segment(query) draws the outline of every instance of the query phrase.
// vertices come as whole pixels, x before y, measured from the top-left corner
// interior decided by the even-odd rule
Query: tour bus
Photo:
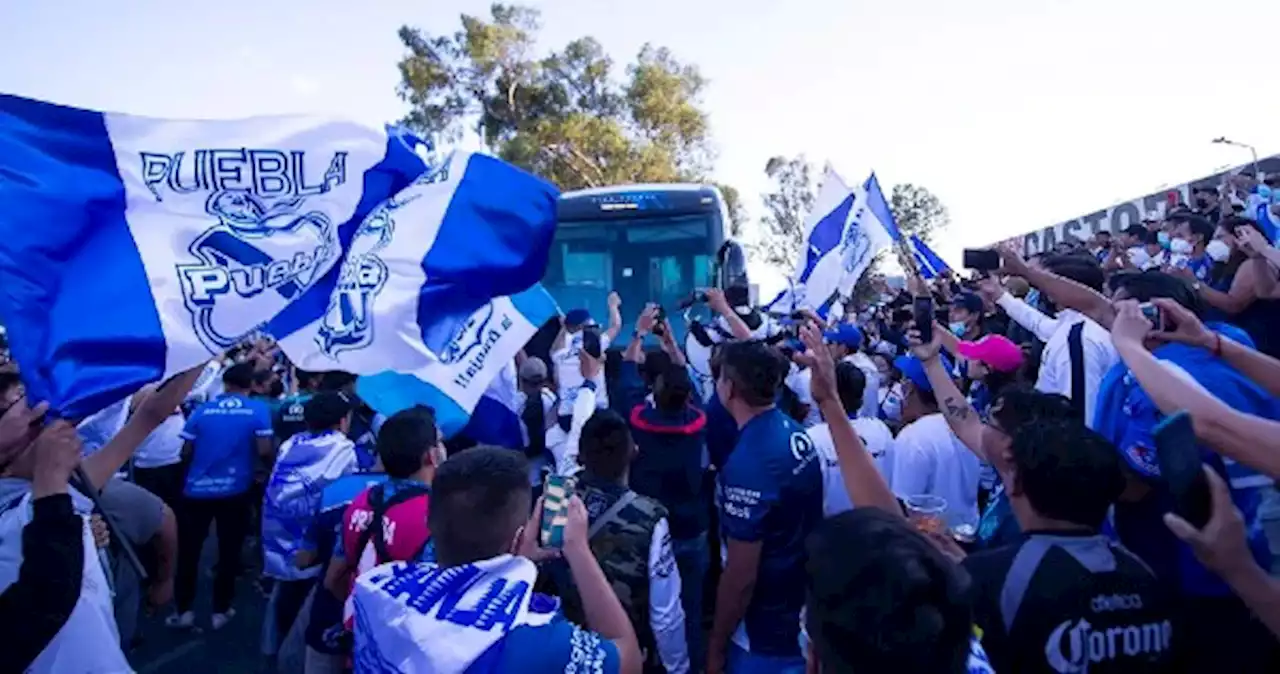
[[[602,327],[608,320],[607,295],[614,290],[621,296],[623,324],[619,348],[633,331],[632,322],[646,302],[659,302],[669,314],[677,334],[682,332],[679,305],[698,288],[713,285],[716,254],[725,240],[728,212],[718,188],[702,184],[640,184],[578,190],[561,195],[558,205],[558,223],[543,283],[564,311],[585,307]]]

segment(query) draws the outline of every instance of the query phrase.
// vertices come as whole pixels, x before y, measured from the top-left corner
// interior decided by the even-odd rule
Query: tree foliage
[[[949,224],[949,212],[942,202],[926,188],[909,183],[893,185],[889,205],[898,226],[905,236],[914,234],[927,243],[931,243],[932,235]]]
[[[708,119],[700,104],[706,81],[696,67],[679,62],[668,49],[646,44],[618,78],[616,65],[596,39],[584,36],[545,56],[538,56],[536,41],[540,25],[539,11],[527,7],[493,4],[488,18],[462,15],[461,29],[451,34],[435,35],[405,25],[398,33],[408,53],[400,62],[400,96],[411,108],[403,123],[415,130],[451,143],[473,129],[493,153],[552,181],[565,190],[627,183],[697,181],[705,178],[712,162]]]
[[[762,219],[760,237],[753,245],[752,251],[759,260],[785,272],[792,273],[804,245],[803,222],[813,207],[816,195],[812,167],[803,155],[790,158],[775,155],[767,161],[764,170],[773,183],[773,190],[761,196],[766,211]]]
[[[763,195],[765,214],[761,220],[760,236],[750,249],[756,259],[788,274],[792,273],[804,248],[803,222],[813,207],[817,191],[813,167],[802,154],[791,158],[776,156],[766,162],[765,172],[773,182],[773,190]],[[949,214],[944,204],[926,188],[908,183],[893,185],[889,205],[899,229],[907,236],[914,234],[929,243],[935,233],[949,224]],[[878,273],[885,255],[894,255],[892,249],[887,249],[875,258],[855,287],[855,297],[866,298],[871,294],[869,279]]]

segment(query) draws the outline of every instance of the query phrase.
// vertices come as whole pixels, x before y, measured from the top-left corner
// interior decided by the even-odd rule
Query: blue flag
[[[300,116],[221,121],[170,121],[75,109],[11,96],[0,96],[0,313],[32,400],[47,400],[62,417],[82,417],[103,408],[148,383],[196,366],[260,330],[276,336],[292,361],[306,369],[372,373],[389,369],[418,370],[449,345],[457,323],[494,297],[519,293],[541,278],[555,224],[556,188],[514,167],[484,155],[455,154],[431,167],[417,152],[421,141],[396,130],[377,130],[341,120]]]
[[[907,241],[920,274],[925,279],[933,279],[949,271],[949,266],[916,235],[912,234]]]
[[[859,278],[879,252],[890,245],[898,229],[874,175],[859,187],[848,187],[834,170],[828,169],[811,211],[804,222],[805,244],[789,287],[769,304],[774,312],[788,312],[803,308],[813,309],[824,317],[836,298],[848,296]]]

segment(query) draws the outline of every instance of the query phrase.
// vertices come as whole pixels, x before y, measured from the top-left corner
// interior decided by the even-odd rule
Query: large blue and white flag
[[[507,392],[491,390],[490,385],[503,371],[510,367],[517,354],[542,325],[560,312],[556,303],[539,283],[525,292],[493,299],[471,315],[453,323],[449,339],[438,352],[439,356],[416,370],[399,369],[362,377],[357,382],[357,394],[376,411],[388,415],[420,404],[435,408],[438,423],[445,437],[451,437],[466,426],[486,394],[499,399],[506,399]],[[514,411],[512,404],[507,404],[508,409]],[[504,423],[511,420],[503,416]]]
[[[47,400],[63,417],[82,417],[107,406],[145,384],[193,367],[260,330],[278,337],[292,361],[312,369],[343,369],[361,374],[388,369],[416,369],[450,343],[450,326],[494,297],[521,292],[541,278],[555,224],[555,187],[489,156],[458,154],[431,168],[416,151],[421,143],[406,134],[325,118],[295,116],[223,121],[170,121],[75,109],[11,96],[0,96],[0,318],[8,328],[12,351],[33,399]]]
[[[813,309],[823,316],[838,297],[847,297],[860,277],[878,253],[892,243],[897,228],[874,174],[863,184],[855,188],[849,187],[834,170],[828,168],[813,207],[804,224],[804,239],[806,244],[788,288],[770,304],[770,309],[777,312],[787,312],[803,308]]]
[[[907,244],[912,254],[921,277],[927,280],[936,278],[951,270],[949,266],[930,248],[916,235],[912,234],[908,239]]]

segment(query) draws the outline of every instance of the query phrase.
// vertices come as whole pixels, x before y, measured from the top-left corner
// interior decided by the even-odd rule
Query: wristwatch
[[[1198,281],[1192,282],[1191,287],[1194,292],[1199,292],[1203,286],[1202,282]]]

